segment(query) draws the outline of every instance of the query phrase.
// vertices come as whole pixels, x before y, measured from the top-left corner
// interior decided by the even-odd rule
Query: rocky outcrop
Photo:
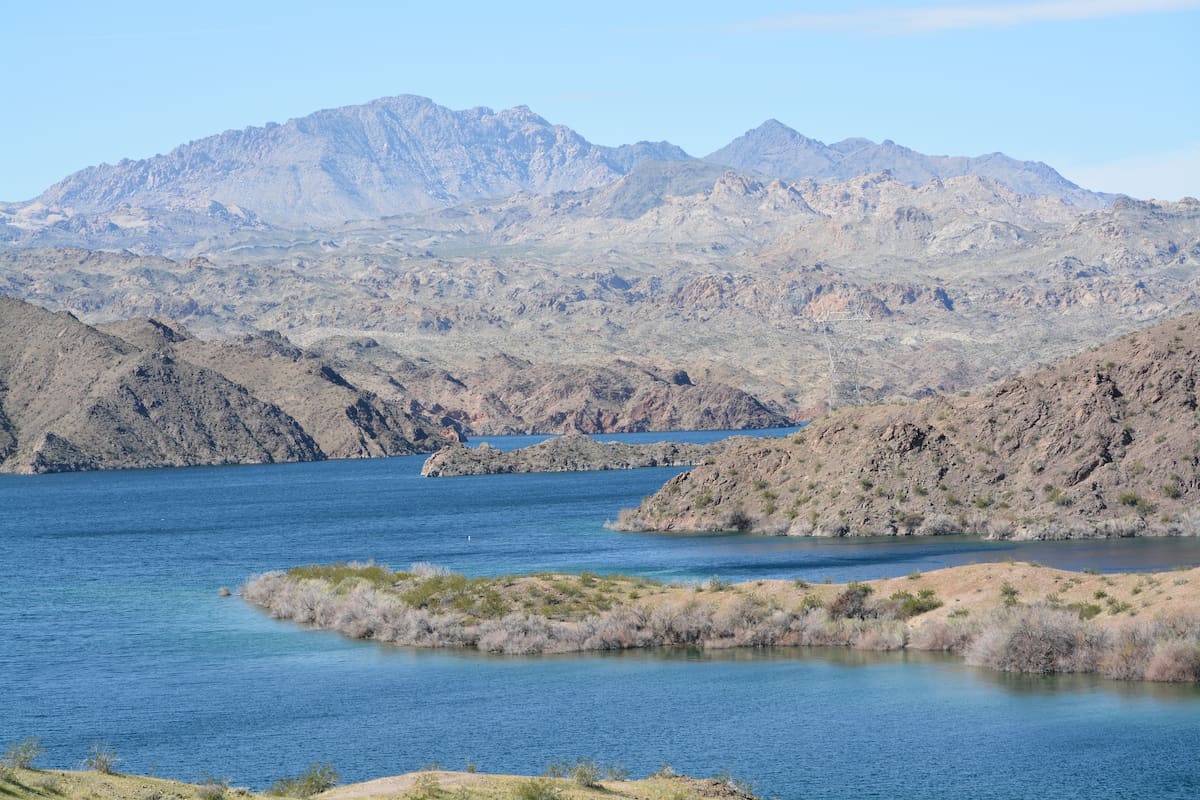
[[[18,301],[0,297],[0,383],[3,387],[3,458],[0,471],[33,473],[110,468],[307,460],[324,458],[322,450],[293,418],[215,372],[160,353],[144,351],[122,340],[95,330],[67,314],[54,314]]]
[[[1069,537],[1197,534],[1200,522],[1195,503],[1200,495],[1200,421],[1195,387],[1200,376],[1200,315],[1193,314],[1116,341],[1063,362],[999,384],[974,396],[935,397],[912,405],[850,408],[818,420],[790,440],[758,440],[733,443],[712,462],[675,478],[635,510],[623,514],[619,524],[626,529],[671,530],[737,529],[797,535],[839,535],[977,533],[998,537]]]
[[[351,384],[331,364],[296,346],[276,332],[247,334],[233,339],[201,341],[181,330],[155,320],[132,320],[103,327],[147,349],[162,352],[217,371],[251,391],[255,397],[279,407],[296,420],[330,458],[360,458],[403,455],[430,451],[462,438],[456,423],[446,417],[431,417],[422,412],[420,405],[399,399],[389,400]]]
[[[603,365],[538,363],[501,354],[471,360],[460,367],[448,368],[409,359],[358,339],[329,349],[348,374],[384,395],[397,390],[415,399],[430,413],[458,421],[472,434],[489,435],[540,433],[606,433],[681,430],[739,430],[793,425],[788,416],[770,409],[749,393],[720,382],[694,383],[686,370],[659,370],[620,360]],[[373,374],[363,371],[363,360],[373,365]]]
[[[461,437],[451,422],[441,425],[353,387],[329,367],[278,337],[266,335],[238,343],[206,343],[193,339],[180,329],[156,320],[128,321],[94,329],[67,313],[53,313],[7,297],[0,302],[0,471],[30,473],[137,467],[316,460],[328,457],[365,457],[429,451]]]
[[[474,449],[463,445],[452,445],[436,452],[425,461],[420,474],[426,477],[442,477],[518,473],[590,471],[630,469],[648,467],[693,466],[713,457],[724,448],[726,442],[699,444],[664,442],[637,444],[617,442],[599,442],[584,434],[572,434],[553,438],[541,443],[511,451],[501,451],[485,443]]]

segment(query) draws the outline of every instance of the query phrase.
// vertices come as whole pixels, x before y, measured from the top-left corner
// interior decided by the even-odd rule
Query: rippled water
[[[474,574],[542,569],[632,572],[667,579],[786,577],[841,580],[896,575],[969,561],[1013,558],[1078,569],[1159,569],[1200,562],[1200,540],[1176,540],[1010,544],[964,539],[845,541],[616,534],[602,525],[679,470],[420,479],[420,458],[291,465],[92,473],[0,480],[0,742],[39,734],[49,751],[47,765],[76,766],[93,740],[108,740],[124,758],[123,768],[191,779],[210,772],[258,788],[315,760],[334,762],[347,780],[367,779],[438,761],[453,769],[471,761],[488,771],[539,772],[550,759],[584,756],[623,763],[636,775],[663,764],[702,774],[725,768],[779,797],[1195,797],[1199,792],[1200,691],[1193,688],[1129,685],[1090,678],[1013,678],[929,656],[792,651],[705,654],[675,651],[568,657],[506,658],[383,647],[270,620],[236,598],[219,599],[217,587],[237,585],[253,572],[305,563],[368,558],[398,566],[428,560]]]

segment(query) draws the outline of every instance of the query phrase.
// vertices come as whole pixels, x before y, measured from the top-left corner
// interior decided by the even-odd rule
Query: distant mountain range
[[[156,207],[211,201],[251,211],[269,222],[288,225],[338,223],[349,219],[375,218],[484,197],[503,197],[522,192],[544,193],[589,188],[614,181],[642,160],[684,160],[690,157],[673,144],[644,142],[615,148],[594,145],[566,126],[553,125],[524,106],[497,112],[484,108],[454,111],[421,97],[405,95],[316,113],[284,123],[227,132],[179,146],[167,155],[88,168],[71,175],[42,194],[37,201],[89,213],[114,211],[123,206]]]
[[[0,293],[73,314],[86,325],[148,317],[178,321],[195,337],[167,348],[291,415],[326,455],[359,453],[357,428],[329,418],[358,402],[336,396],[309,409],[308,379],[289,369],[262,386],[259,362],[200,343],[274,330],[329,363],[351,386],[391,404],[387,429],[416,444],[404,415],[424,409],[474,431],[591,430],[758,425],[811,416],[844,401],[853,375],[868,399],[904,399],[972,388],[1200,305],[1200,202],[1154,203],[1089,193],[1042,164],[992,156],[950,159],[856,138],[824,145],[771,120],[701,160],[665,142],[602,148],[526,109],[451,111],[423,98],[398,97],[199,140],[160,157],[83,170],[28,203],[0,204]],[[31,448],[35,446],[12,391],[0,408]],[[693,388],[666,378],[679,369],[697,380]],[[269,336],[253,346],[268,355],[276,349]],[[8,328],[16,343],[25,327]]]
[[[553,125],[524,106],[497,112],[484,108],[454,111],[421,97],[407,95],[319,112],[283,123],[226,132],[182,145],[165,155],[87,168],[48,188],[34,203],[36,209],[65,209],[72,215],[118,215],[131,209],[184,209],[205,215],[222,214],[237,228],[260,222],[283,226],[326,225],[455,205],[473,199],[584,190],[611,184],[647,161],[702,164],[673,144],[644,142],[614,148],[595,145],[566,126]],[[829,146],[806,137],[772,119],[703,159],[709,163],[783,179],[841,179],[886,171],[909,186],[964,175],[986,177],[1025,195],[1058,197],[1069,204],[1091,208],[1103,206],[1109,198],[1080,188],[1043,163],[1017,161],[1000,154],[969,158],[925,155],[887,141],[879,145],[864,139],[848,139]],[[29,204],[9,204],[10,214]]]
[[[1074,205],[1091,208],[1100,207],[1114,196],[1090,192],[1067,180],[1052,168],[1042,162],[1018,161],[998,152],[977,157],[955,157],[926,155],[887,140],[880,144],[863,138],[851,138],[829,145],[806,137],[776,120],[771,119],[706,157],[705,161],[771,176],[794,180],[809,178],[846,180],[864,174],[888,172],[897,180],[915,187],[934,180],[965,176],[985,177],[1004,185],[1021,195],[1057,197]]]

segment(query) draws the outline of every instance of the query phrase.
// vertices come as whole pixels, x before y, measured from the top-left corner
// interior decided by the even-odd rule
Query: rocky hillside
[[[666,143],[646,143],[614,148],[596,146],[565,126],[553,125],[523,106],[498,112],[483,107],[455,112],[416,95],[380,99],[364,105],[325,110],[284,123],[227,132],[182,145],[164,156],[87,168],[64,179],[37,198],[38,205],[89,213],[145,208],[207,213],[215,202],[225,214],[249,214],[273,224],[315,225],[386,216],[416,209],[451,205],[471,198],[584,189],[614,181],[642,159],[687,159],[682,150]]]
[[[855,361],[871,398],[889,399],[971,388],[1040,361],[1061,358],[1104,338],[1200,305],[1200,204],[1120,201],[1101,211],[1081,211],[1046,198],[1029,199],[977,178],[955,178],[915,189],[883,176],[837,184],[764,182],[722,172],[703,191],[691,191],[711,175],[660,168],[584,194],[475,204],[433,214],[348,226],[326,235],[243,235],[202,256],[177,259],[68,249],[0,249],[0,293],[72,311],[88,322],[135,317],[171,317],[202,336],[273,328],[305,347],[333,338],[369,338],[416,361],[424,358],[454,374],[475,368],[475,355],[500,352],[541,365],[602,366],[635,353],[645,363],[686,370],[700,386],[719,382],[746,391],[788,416],[811,414],[829,398],[827,330],[848,361]],[[870,321],[855,325],[824,324],[821,316],[857,309],[868,312]]]
[[[476,475],[613,470],[671,466],[690,466],[704,462],[725,447],[726,442],[703,444],[664,442],[634,444],[619,442],[599,442],[584,434],[569,434],[513,451],[502,451],[483,443],[479,448],[470,448],[462,444],[448,446],[431,455],[422,466],[421,475],[425,477],[450,477]]]
[[[961,176],[977,176],[992,180],[1020,194],[1034,196],[1051,196],[1082,207],[1095,208],[1106,205],[1113,197],[1083,190],[1042,162],[1018,161],[998,152],[976,157],[926,155],[887,140],[880,144],[864,138],[851,138],[829,145],[807,137],[772,118],[706,157],[706,161],[744,171],[793,180],[808,178],[846,180],[856,176],[887,171],[898,180],[915,187],[932,181]]]
[[[318,445],[290,416],[214,371],[156,352],[145,351],[116,337],[99,332],[65,313],[55,314],[15,300],[0,297],[0,472],[38,473],[89,469],[219,463],[246,463],[319,459],[324,455]]]
[[[229,343],[202,343],[182,331],[157,321],[130,321],[93,329],[67,313],[53,313],[7,297],[0,300],[0,472],[34,473],[114,468],[314,460],[330,457],[363,457],[431,451],[459,437],[451,421],[435,422],[415,409],[409,411],[355,388],[325,364],[277,338],[266,336]]]
[[[160,353],[217,371],[252,392],[255,397],[279,407],[296,420],[330,458],[368,458],[428,452],[460,439],[457,423],[443,416],[426,414],[420,404],[403,397],[385,399],[351,384],[331,364],[297,347],[276,332],[249,334],[237,338],[202,341],[157,320],[132,320],[105,325],[101,328],[150,351]]]
[[[1200,418],[1195,387],[1200,369],[1200,315],[1192,314],[1115,341],[1052,366],[1004,381],[976,395],[935,397],[914,404],[850,408],[818,420],[792,439],[743,441],[730,446],[714,462],[678,476],[620,520],[625,529],[672,530],[734,529],[796,535],[930,534],[969,532],[1004,538],[1197,534],[1200,523],[1195,507],[1200,491]]]
[[[334,368],[355,386],[403,404],[410,396],[481,431],[552,431],[760,425],[740,410],[725,421],[665,410],[699,393],[603,372],[622,359],[664,377],[684,369],[702,391],[721,383],[752,396],[774,414],[805,419],[843,401],[853,377],[870,400],[886,401],[973,389],[1040,362],[1065,357],[1109,336],[1200,307],[1200,204],[1098,199],[1043,166],[992,156],[952,160],[856,139],[824,146],[777,124],[767,124],[712,157],[742,171],[692,159],[665,144],[602,149],[524,109],[451,111],[411,96],[323,112],[290,123],[203,139],[159,158],[85,171],[64,181],[35,203],[0,205],[0,293],[72,312],[88,323],[143,317],[176,319],[201,338],[277,330],[306,350],[367,339],[408,359],[429,377],[389,369],[379,381],[339,361]],[[529,366],[481,365],[479,356],[495,352],[544,371],[531,383]],[[652,387],[652,397],[610,400],[630,387]],[[730,407],[733,398],[712,397],[695,408]],[[536,396],[517,401],[522,385]]]
[[[542,364],[502,354],[466,359],[461,366],[450,368],[427,361],[409,359],[379,345],[373,338],[340,343],[327,349],[340,369],[355,381],[385,396],[396,393],[416,400],[429,412],[455,421],[472,434],[487,435],[542,433],[606,433],[669,430],[732,430],[787,426],[794,423],[786,415],[769,409],[748,393],[719,382],[694,383],[686,371],[650,369],[625,360],[599,364]]]

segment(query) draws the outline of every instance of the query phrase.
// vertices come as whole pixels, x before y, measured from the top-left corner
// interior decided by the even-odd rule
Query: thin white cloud
[[[1141,199],[1178,200],[1186,196],[1200,197],[1200,141],[1192,145],[1161,152],[1142,154],[1105,163],[1085,165],[1060,165],[1060,172],[1070,180],[1088,189],[1126,194]]]
[[[1039,23],[1088,20],[1200,9],[1200,0],[1043,0],[1039,2],[935,5],[906,8],[879,8],[829,13],[803,13],[761,19],[747,23],[743,28],[777,30],[835,30],[878,35],[907,35],[959,30],[1014,27]]]

